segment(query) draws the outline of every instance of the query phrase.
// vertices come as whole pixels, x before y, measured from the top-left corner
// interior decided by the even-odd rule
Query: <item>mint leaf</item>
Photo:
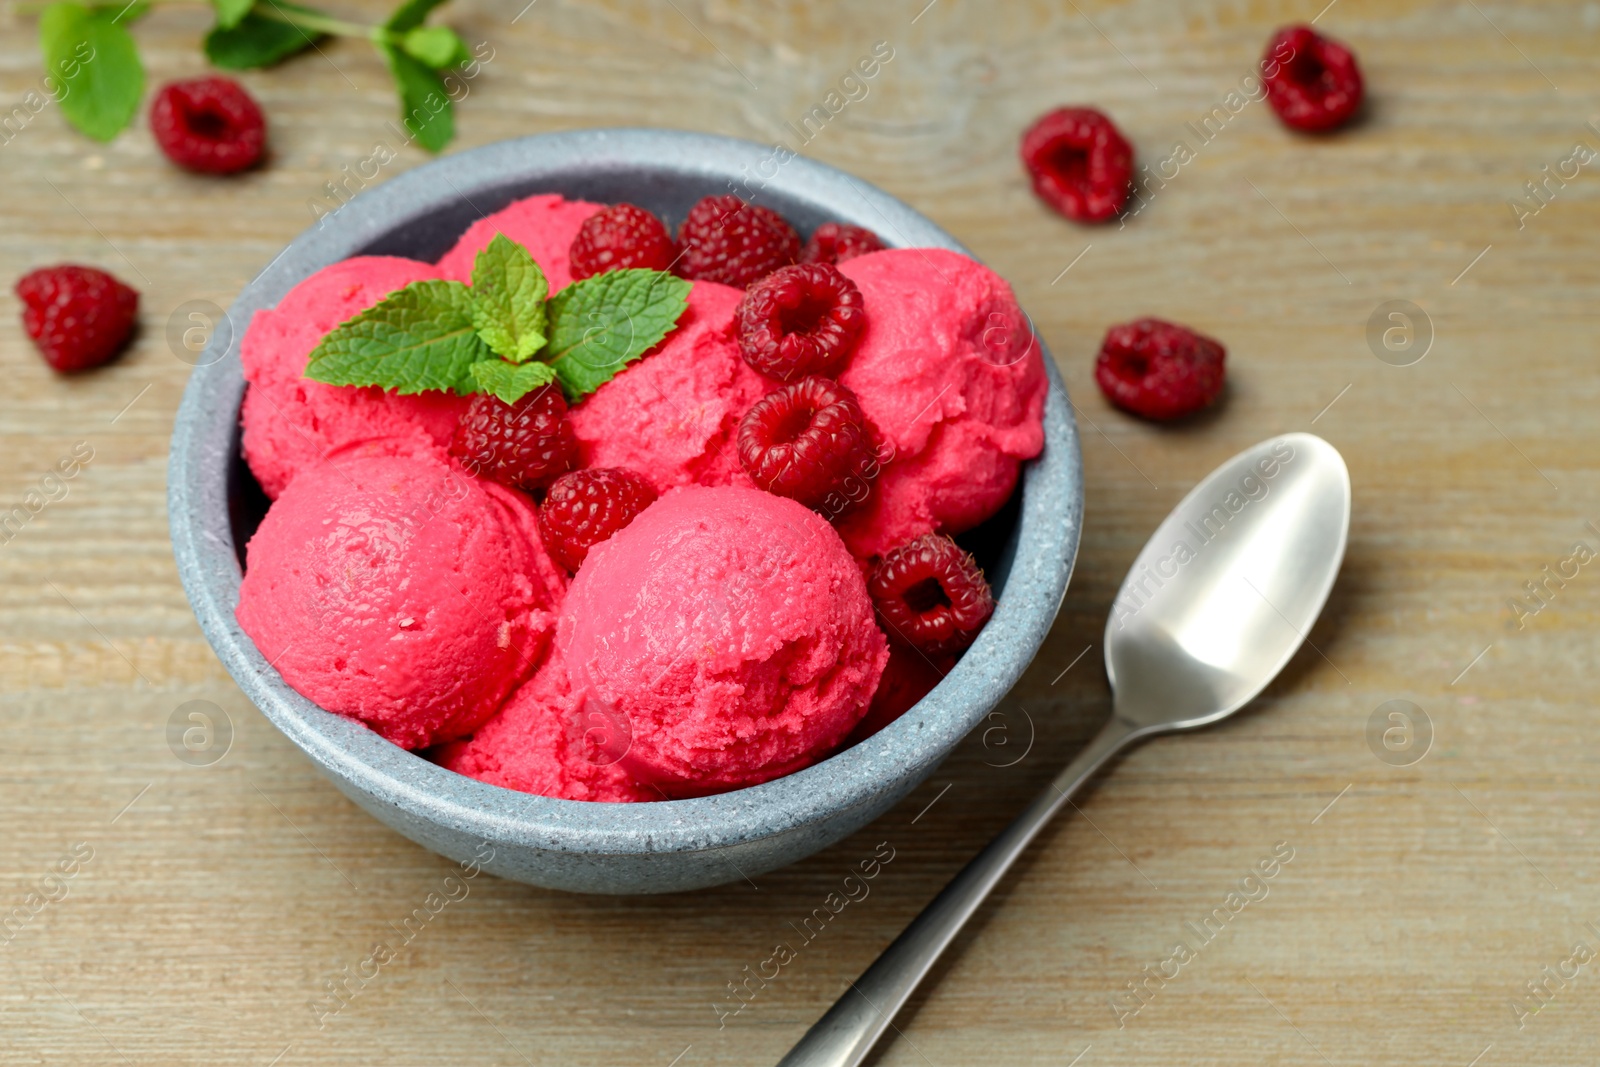
[[[141,5],[89,8],[77,3],[57,2],[44,9],[39,20],[40,42],[47,74],[60,79],[58,100],[63,116],[82,133],[101,141],[109,141],[130,122],[137,110],[144,86],[144,73],[133,38],[124,25],[145,10]]]
[[[471,291],[474,307],[474,322],[481,337],[496,354],[513,363],[523,363],[545,345],[547,322],[545,303],[548,293],[548,281],[525,247],[497,233],[486,248],[479,252],[474,262]]]
[[[255,0],[212,0],[212,5],[216,13],[216,25],[223,29],[233,29],[249,13]]]
[[[473,301],[469,290],[458,281],[426,280],[410,284],[332,330],[310,354],[305,377],[333,385],[380,386],[406,395],[437,389],[466,394],[479,391],[470,365],[493,357],[473,325]]]
[[[377,46],[385,56],[399,92],[403,123],[418,143],[433,153],[442,150],[454,136],[454,130],[451,100],[439,75],[432,69],[393,45],[380,42]]]
[[[219,68],[231,70],[247,70],[271,66],[315,44],[323,36],[278,19],[266,17],[252,10],[242,16],[233,27],[224,27],[219,12],[218,24],[206,35],[204,49],[210,62]]]
[[[442,26],[420,27],[407,31],[401,41],[401,47],[405,53],[431,68],[442,69],[457,66],[468,61],[471,57],[466,45],[453,29]]]
[[[537,361],[515,365],[499,359],[492,359],[473,363],[469,369],[481,392],[491,393],[508,404],[514,404],[529,392],[556,380],[556,372],[550,365]]]
[[[401,34],[421,25],[432,10],[446,0],[403,0],[384,24],[385,29]]]
[[[548,305],[550,348],[542,358],[554,367],[569,399],[575,400],[593,392],[629,363],[659,343],[674,326],[685,309],[691,282],[660,271],[629,269],[606,273],[573,283],[550,299]]]

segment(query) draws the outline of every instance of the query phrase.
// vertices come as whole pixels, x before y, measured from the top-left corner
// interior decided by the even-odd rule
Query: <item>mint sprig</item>
[[[470,368],[489,354],[474,325],[474,301],[467,287],[458,282],[431,279],[412,283],[352,318],[327,335],[310,356],[306,376],[334,385],[382,385],[404,395],[431,390],[474,392],[479,388]]]
[[[659,343],[677,322],[686,306],[690,283],[670,274],[651,270],[627,269],[597,275],[562,290],[549,301],[550,345],[545,359],[555,367],[556,373],[569,397],[591,394],[628,364]]]
[[[412,283],[330,331],[310,354],[305,377],[334,385],[381,387],[405,394],[437,389],[461,394],[490,393],[509,404],[556,380],[570,402],[587,396],[660,342],[672,330],[686,308],[690,282],[663,272],[644,270],[615,271],[579,281],[549,298],[547,279],[525,247],[499,234],[476,257],[470,287],[454,281],[428,280]]]
[[[538,361],[516,365],[500,360],[487,360],[472,364],[471,371],[479,391],[493,394],[508,404],[514,404],[529,392],[548,384],[556,379],[555,370],[548,364]]]
[[[548,281],[525,247],[497,233],[490,243],[475,259],[472,280],[474,320],[479,334],[495,354],[513,363],[524,363],[546,344]]]
[[[214,66],[231,71],[270,67],[315,46],[328,35],[368,39],[384,57],[395,81],[403,122],[415,141],[433,153],[442,150],[454,136],[453,98],[441,73],[475,61],[460,37],[448,27],[423,25],[430,12],[446,0],[403,0],[382,25],[372,26],[346,21],[321,10],[287,0],[193,0],[211,6],[216,21],[204,38],[203,51]],[[38,36],[47,74],[60,86],[55,91],[63,116],[84,134],[108,142],[132,121],[144,92],[144,69],[128,26],[148,10],[147,0],[105,0],[93,3],[59,0],[42,8]]]

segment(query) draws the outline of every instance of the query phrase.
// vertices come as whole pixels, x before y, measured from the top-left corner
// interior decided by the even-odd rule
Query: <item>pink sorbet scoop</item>
[[[241,627],[293,688],[327,710],[358,719],[397,745],[416,749],[461,736],[491,716],[546,652],[561,580],[538,540],[532,508],[513,492],[464,474],[436,452],[406,456],[375,454],[363,449],[361,454],[338,455],[301,473],[275,502],[249,543],[237,614]]]
[[[575,700],[593,701],[626,726],[632,742],[622,762],[632,774],[674,796],[706,794],[766,781],[793,772],[826,755],[864,715],[889,656],[858,566],[827,521],[793,501],[742,487],[690,487],[665,495],[615,536],[594,548],[572,583],[558,626]]]

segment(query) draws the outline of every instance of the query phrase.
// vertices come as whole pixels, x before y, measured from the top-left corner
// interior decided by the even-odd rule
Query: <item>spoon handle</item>
[[[1088,778],[1140,732],[1140,728],[1115,715],[1044,792],[953,879],[842,996],[781,1061],[777,1067],[858,1067],[934,964],[1031,841]]]

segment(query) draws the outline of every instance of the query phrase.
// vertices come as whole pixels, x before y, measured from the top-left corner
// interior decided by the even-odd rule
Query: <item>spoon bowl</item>
[[[1279,673],[1299,647],[1324,606],[1345,554],[1352,500],[1348,471],[1339,453],[1321,437],[1294,432],[1262,442],[1226,461],[1188,493],[1152,536],[1133,563],[1114,602],[1104,639],[1106,670],[1115,694],[1115,715],[1152,733],[1197,727],[1219,721],[1249,702]]]

